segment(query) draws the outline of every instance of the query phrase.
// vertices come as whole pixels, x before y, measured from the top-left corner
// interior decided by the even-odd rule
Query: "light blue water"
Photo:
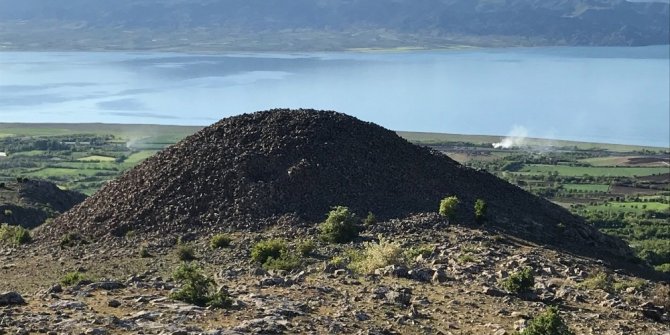
[[[98,53],[18,52],[0,53],[0,122],[90,122],[206,125],[226,116],[278,107],[301,107],[336,110],[397,130],[503,135],[516,126],[526,128],[529,136],[588,141],[664,146],[670,146],[670,61],[668,45],[637,48],[562,48],[498,49],[467,51],[431,51],[392,53],[231,54],[215,55],[104,52]]]

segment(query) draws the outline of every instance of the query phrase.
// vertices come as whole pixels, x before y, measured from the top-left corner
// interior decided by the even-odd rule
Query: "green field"
[[[552,172],[556,172],[561,176],[584,176],[586,175],[596,177],[600,176],[613,177],[624,177],[647,176],[666,173],[670,173],[670,168],[660,167],[590,167],[574,166],[556,165],[530,164],[525,166],[518,172],[524,174],[547,174]]]
[[[567,190],[574,190],[584,192],[607,192],[609,189],[609,185],[605,184],[562,184],[563,188]]]
[[[133,166],[142,161],[154,155],[157,151],[149,150],[144,150],[146,151],[142,151],[136,152],[127,157],[124,163],[127,165],[131,165]]]
[[[523,144],[533,147],[545,147],[566,148],[584,150],[606,150],[614,152],[634,152],[647,150],[656,152],[661,151],[667,151],[667,148],[619,144],[597,143],[560,140],[533,138],[526,138]],[[437,133],[419,132],[395,131],[398,135],[412,142],[430,145],[437,145],[452,142],[458,142],[471,143],[479,145],[490,145],[490,144],[499,142],[506,136],[482,135],[447,134]]]
[[[88,156],[77,159],[78,161],[91,162],[89,161],[108,162],[112,162],[116,159],[114,157],[95,155],[90,155],[92,156]]]

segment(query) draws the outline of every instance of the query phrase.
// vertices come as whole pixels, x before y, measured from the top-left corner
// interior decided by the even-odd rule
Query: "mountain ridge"
[[[7,0],[0,0],[0,47],[5,50],[65,49],[178,50],[336,50],[367,47],[389,48],[410,46],[427,48],[454,47],[463,45],[484,46],[596,45],[648,45],[669,43],[669,4],[656,2],[632,2],[621,0],[579,0],[563,1],[511,0],[503,1],[427,0],[419,2],[403,0],[390,1],[374,0],[325,1],[297,0],[288,5],[280,1],[246,1],[232,0],[166,1],[146,0],[105,2],[76,0],[65,3],[40,0],[29,0],[18,3]],[[55,32],[66,34],[62,39]]]

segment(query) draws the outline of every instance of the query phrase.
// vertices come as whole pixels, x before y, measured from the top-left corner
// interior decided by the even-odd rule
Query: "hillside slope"
[[[412,1],[360,0],[328,1],[297,0],[292,2],[253,0],[221,0],[173,1],[139,0],[132,1],[72,0],[68,1],[30,0],[22,1],[0,0],[0,45],[6,49],[149,49],[253,50],[340,49],[362,47],[393,47],[406,46],[435,47],[460,44],[490,46],[547,45],[638,45],[665,44],[669,43],[668,2],[633,2],[622,0],[508,0],[504,1],[436,0]]]
[[[13,225],[18,225],[28,228],[33,228],[38,226],[43,223],[46,219],[54,217],[68,210],[85,199],[85,195],[78,192],[66,190],[62,190],[56,185],[47,181],[27,180],[21,179],[20,182],[3,183],[3,187],[0,187],[0,223],[7,223]]]

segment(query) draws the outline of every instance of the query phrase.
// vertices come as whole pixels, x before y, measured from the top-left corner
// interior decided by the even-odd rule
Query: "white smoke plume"
[[[508,149],[514,147],[518,147],[523,146],[528,135],[528,131],[525,127],[521,126],[515,125],[505,138],[500,142],[491,144],[495,148],[499,148]]]

